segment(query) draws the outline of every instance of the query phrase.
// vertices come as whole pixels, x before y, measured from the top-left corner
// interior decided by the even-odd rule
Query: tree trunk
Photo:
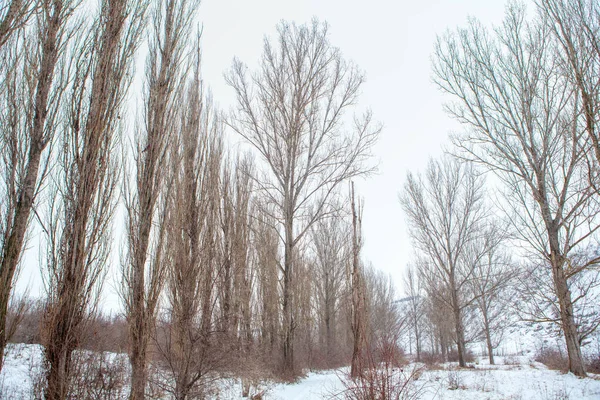
[[[292,375],[294,371],[293,336],[294,330],[293,311],[291,302],[292,269],[293,265],[292,254],[293,249],[291,241],[291,226],[288,226],[286,230],[286,238],[284,260],[283,305],[284,338],[283,343],[283,371],[284,375]]]
[[[139,230],[139,240],[134,251],[134,257],[132,301],[132,309],[129,318],[130,359],[131,367],[131,387],[129,400],[143,400],[145,397],[145,390],[147,375],[147,364],[146,359],[149,331],[147,330],[149,319],[153,318],[154,310],[149,310],[146,305],[145,286],[145,267],[149,242],[150,228],[152,221],[152,217],[153,207],[142,207]],[[149,197],[150,193],[143,191],[140,195],[142,200],[139,204],[150,205]]]
[[[461,309],[459,303],[457,290],[452,286],[452,302],[454,321],[456,336],[457,349],[459,366],[465,368],[466,364],[464,356],[465,349],[464,332],[462,321]]]
[[[135,315],[136,332],[131,335],[130,363],[131,365],[131,389],[129,399],[132,400],[143,400],[145,397],[145,390],[147,379],[147,347],[148,342],[147,337],[148,333],[145,329],[145,319],[150,316],[144,314]]]
[[[364,328],[363,323],[363,306],[361,292],[362,289],[360,275],[360,261],[359,257],[360,249],[360,218],[357,213],[354,196],[354,186],[352,182],[351,191],[352,223],[353,225],[353,241],[352,281],[352,307],[353,313],[352,330],[354,338],[353,352],[351,366],[351,377],[354,378],[362,375],[362,357],[363,333]]]
[[[466,367],[466,364],[464,355],[465,347],[464,339],[464,335],[460,313],[461,315],[460,309],[456,308],[454,311],[455,326],[457,339],[457,344],[458,362],[460,367]]]
[[[68,388],[71,366],[71,355],[72,349],[69,349],[67,345],[62,343],[51,344],[53,348],[45,353],[47,361],[50,365],[56,367],[50,367],[46,376],[46,384],[47,386],[43,397],[47,400],[62,400],[67,398],[68,392]]]
[[[324,287],[326,288],[325,293],[325,314],[324,318],[325,326],[326,353],[328,363],[331,362],[332,354],[333,341],[332,334],[332,316],[333,312],[332,308],[332,294],[330,290],[330,281],[329,274],[327,271],[325,274],[325,282]]]
[[[569,371],[578,376],[583,377],[587,376],[585,370],[580,345],[578,338],[577,327],[574,320],[573,307],[571,296],[564,270],[565,259],[560,250],[558,229],[555,222],[549,216],[548,207],[543,204],[542,208],[547,230],[550,247],[550,261],[555,291],[559,304],[562,328],[566,344],[569,362]]]
[[[421,361],[421,351],[420,334],[418,326],[416,321],[415,320],[414,327],[415,338],[416,354],[417,356],[416,361],[419,362]]]
[[[9,236],[6,242],[2,256],[2,262],[0,266],[0,370],[2,369],[4,353],[5,348],[8,338],[6,334],[6,322],[8,311],[8,306],[12,289],[14,276],[20,259],[25,235],[27,228],[29,217],[33,204],[35,187],[37,179],[41,156],[42,146],[35,144],[31,145],[25,181],[15,209],[12,228]]]
[[[577,327],[574,320],[573,307],[571,295],[563,269],[564,263],[563,257],[555,253],[551,254],[552,270],[555,289],[559,302],[562,327],[566,344],[569,362],[569,371],[577,376],[582,377],[587,376],[585,371],[584,364],[578,337]]]
[[[440,348],[443,362],[448,362],[448,352],[447,339],[445,334],[441,328],[440,329],[439,335],[440,343]]]
[[[483,302],[482,310],[484,326],[488,356],[490,365],[495,365],[493,353],[493,348],[489,323],[487,305]]]
[[[351,377],[355,378],[362,375],[362,343],[363,339],[362,334],[363,329],[360,312],[361,306],[360,301],[359,284],[358,271],[353,271],[352,286],[352,294],[354,314],[352,331],[353,330],[354,339],[351,366]]]

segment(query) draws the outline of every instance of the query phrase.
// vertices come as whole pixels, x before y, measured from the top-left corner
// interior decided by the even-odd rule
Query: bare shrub
[[[400,400],[417,399],[421,398],[428,388],[424,385],[415,383],[420,377],[425,368],[412,365],[402,368],[395,367],[390,363],[384,362],[377,368],[369,368],[364,370],[362,375],[354,379],[347,375],[340,377],[344,389],[340,392],[330,395],[329,399],[362,400],[388,400],[395,399]]]
[[[407,358],[406,360],[404,349],[400,347],[397,340],[397,336],[393,336],[391,337],[384,337],[379,339],[374,347],[370,350],[371,354],[372,362],[375,365],[382,364],[390,364],[396,367],[401,367],[407,364]]]
[[[34,302],[27,297],[27,293],[20,295],[15,295],[14,292],[9,303],[6,318],[6,323],[5,340],[8,342],[12,340],[20,326],[22,324],[29,313],[30,309],[34,306]]]
[[[127,347],[127,324],[125,319],[121,316],[109,316],[101,314],[92,317],[90,321],[86,324],[86,328],[82,336],[80,347],[83,349],[98,352],[104,352],[121,353],[126,351]]]
[[[362,369],[360,373],[354,378],[350,372],[339,377],[343,387],[342,391],[331,394],[330,399],[364,400],[413,399],[421,398],[428,388],[423,384],[418,385],[414,382],[419,379],[425,367],[418,365],[408,365],[401,350],[396,341],[378,340],[375,345],[367,349],[365,360],[368,367]]]
[[[425,351],[427,352],[421,352],[421,361],[425,364],[430,367],[438,365],[444,362],[444,360],[441,354],[432,352]]]
[[[108,352],[119,353],[125,350],[127,343],[127,328],[125,319],[121,316],[109,316],[101,314],[91,315],[82,333],[80,348],[98,352]],[[21,299],[8,309],[8,317],[7,321],[9,326],[15,325],[10,341],[13,343],[40,344],[40,324],[43,317],[44,307],[42,303],[38,300],[28,299]]]
[[[74,373],[70,383],[70,399],[108,400],[125,398],[127,391],[126,385],[128,375],[127,362],[127,357],[123,354],[117,354],[105,352],[80,351],[73,354],[73,360],[76,373]]]
[[[587,371],[591,373],[600,374],[600,354],[597,353],[587,358],[586,369]]]
[[[451,362],[459,362],[459,356],[458,352],[454,349],[453,349],[448,352],[448,361]],[[464,359],[465,363],[473,363],[475,360],[474,356],[471,350],[465,349],[464,354]]]
[[[566,372],[565,368],[568,364],[567,358],[562,352],[555,348],[547,347],[544,346],[537,350],[535,354],[534,360],[541,363],[545,365],[550,369],[555,370],[562,371]]]

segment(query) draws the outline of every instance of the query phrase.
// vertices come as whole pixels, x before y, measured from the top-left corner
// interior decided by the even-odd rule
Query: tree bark
[[[491,336],[490,325],[488,315],[487,305],[484,300],[482,310],[484,326],[488,356],[489,361],[490,365],[495,365],[494,357],[493,352],[493,346]]]
[[[415,338],[416,354],[417,356],[416,361],[419,362],[421,361],[421,349],[420,336],[420,332],[416,321],[415,320],[414,328]]]
[[[458,294],[454,283],[454,279],[451,278],[452,304],[456,337],[457,349],[459,366],[465,368],[466,364],[464,355],[465,351],[464,328],[463,328],[461,308],[459,304]]]
[[[577,327],[574,320],[573,306],[570,292],[563,268],[564,264],[564,258],[554,252],[551,256],[552,272],[556,292],[558,297],[560,309],[561,323],[565,339],[567,350],[569,365],[568,364],[569,371],[577,376],[582,377],[587,376],[585,370],[583,358],[581,353],[581,349],[578,337]]]
[[[356,207],[354,193],[354,184],[351,182],[351,198],[352,216],[353,234],[352,251],[353,255],[352,264],[351,287],[352,293],[352,330],[354,338],[352,359],[351,366],[351,378],[362,376],[363,370],[363,358],[364,324],[363,316],[364,306],[362,292],[362,282],[360,270],[360,222],[359,212]]]
[[[286,222],[285,237],[283,284],[283,319],[284,323],[283,354],[283,369],[284,375],[292,376],[294,372],[294,311],[292,306],[293,296],[292,290],[293,278],[293,222],[292,218],[288,218]]]

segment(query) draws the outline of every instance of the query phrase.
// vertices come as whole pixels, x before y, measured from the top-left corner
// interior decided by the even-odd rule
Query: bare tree
[[[266,167],[267,175],[256,183],[257,189],[261,190],[273,206],[273,219],[277,222],[283,247],[283,373],[292,374],[295,369],[293,347],[295,330],[293,288],[294,250],[313,224],[330,211],[329,203],[340,183],[350,178],[368,173],[373,169],[365,167],[370,149],[378,137],[380,126],[374,126],[370,111],[361,118],[354,117],[352,129],[343,124],[346,112],[355,104],[364,76],[353,64],[345,62],[338,49],[329,44],[327,25],[314,20],[311,24],[299,26],[282,22],[278,27],[277,48],[266,38],[260,69],[248,79],[245,65],[236,59],[226,80],[236,91],[237,105],[228,124],[258,151]]]
[[[406,299],[406,312],[409,326],[414,336],[415,340],[416,361],[421,362],[422,338],[422,332],[423,318],[425,315],[425,311],[422,285],[418,277],[418,273],[415,266],[409,265],[405,271],[404,280],[404,288]]]
[[[364,314],[364,331],[366,335],[365,344],[367,348],[369,360],[369,368],[377,368],[380,361],[398,362],[399,351],[398,340],[400,333],[404,328],[406,322],[396,302],[397,296],[392,276],[369,265],[364,269],[363,278]]]
[[[165,276],[164,243],[168,201],[168,146],[174,133],[176,114],[180,107],[177,92],[182,90],[182,69],[190,27],[198,1],[157,0],[153,4],[151,38],[146,68],[146,90],[144,102],[144,118],[142,126],[136,129],[134,153],[134,182],[126,181],[126,199],[128,234],[128,259],[123,272],[123,296],[129,328],[129,352],[132,371],[130,400],[144,399],[147,379],[148,345],[156,319],[157,308]]]
[[[314,248],[314,274],[315,294],[321,328],[320,338],[325,341],[325,355],[329,367],[333,367],[335,363],[339,361],[339,352],[343,347],[338,339],[338,329],[341,307],[346,306],[345,298],[347,289],[346,284],[346,275],[351,256],[351,245],[350,228],[341,214],[336,216],[320,221],[313,226],[311,235]]]
[[[71,353],[79,346],[83,327],[88,314],[93,309],[110,251],[110,224],[114,206],[114,193],[117,187],[118,169],[114,156],[119,115],[129,82],[130,65],[139,41],[145,9],[144,4],[136,1],[108,0],[102,3],[96,22],[81,39],[71,54],[77,61],[70,90],[70,100],[66,112],[68,119],[58,157],[61,166],[55,171],[53,197],[51,201],[50,222],[47,231],[49,238],[47,286],[48,296],[44,319],[43,341],[47,366],[45,399],[66,399],[72,371]]]
[[[505,206],[518,237],[551,266],[554,291],[560,304],[560,320],[569,357],[569,370],[580,377],[585,375],[573,309],[570,279],[598,261],[596,255],[573,266],[570,258],[591,240],[598,228],[596,200],[589,185],[584,149],[588,147],[586,135],[579,122],[579,99],[576,91],[561,71],[563,66],[550,29],[544,20],[527,21],[523,7],[512,5],[508,10],[503,24],[492,37],[479,23],[472,21],[468,27],[439,40],[435,52],[434,71],[438,85],[457,100],[447,107],[449,112],[469,128],[468,133],[456,137],[455,143],[465,157],[487,166],[505,183]]]
[[[177,400],[182,400],[203,394],[205,380],[220,360],[219,348],[214,343],[216,325],[216,288],[219,270],[222,264],[220,248],[222,240],[219,234],[219,216],[221,201],[221,176],[223,157],[222,123],[210,101],[204,92],[200,75],[200,54],[198,50],[194,63],[193,73],[182,101],[178,138],[172,150],[173,184],[173,199],[170,205],[166,240],[168,251],[168,314],[166,318],[164,331],[158,342],[174,383],[167,388]]]
[[[479,236],[467,248],[466,262],[470,263],[473,273],[470,285],[475,301],[480,312],[483,324],[483,332],[486,341],[488,356],[490,364],[494,364],[493,350],[498,346],[503,333],[509,322],[508,313],[511,302],[507,297],[517,275],[505,247],[508,237],[498,222],[491,219],[483,228]]]
[[[249,155],[239,156],[231,165],[225,165],[222,175],[222,187],[221,191],[222,201],[220,220],[223,239],[223,263],[221,277],[221,304],[223,330],[230,336],[239,331],[239,342],[247,345],[252,342],[251,323],[251,303],[252,289],[255,272],[251,264],[251,239],[252,223],[251,216],[253,208],[252,201],[252,185],[253,165],[252,160]]]
[[[315,321],[316,317],[314,303],[315,281],[313,271],[313,267],[308,256],[309,247],[306,243],[305,245],[297,247],[294,259],[294,290],[293,294],[294,298],[294,312],[293,317],[296,322],[297,326],[295,334],[295,345],[299,355],[296,359],[297,365],[307,366],[309,368],[314,368],[319,355],[319,350],[317,346],[318,340],[318,330]]]
[[[279,300],[280,296],[279,287],[279,267],[280,257],[278,237],[274,222],[268,213],[263,213],[264,206],[256,206],[257,213],[254,224],[253,245],[256,259],[257,267],[258,294],[261,323],[261,337],[262,347],[267,354],[273,354],[279,341],[281,313]]]
[[[0,264],[0,369],[2,364],[6,340],[6,323],[7,309],[17,269],[23,250],[26,234],[35,200],[46,175],[48,165],[43,156],[57,129],[60,102],[66,83],[64,75],[66,69],[61,61],[72,34],[68,22],[78,2],[56,0],[45,2],[41,5],[34,33],[23,32],[9,45],[2,49],[3,64],[1,81],[2,105],[0,139],[2,182],[0,236],[1,253]],[[12,30],[24,23],[25,14],[32,2],[15,0],[11,3],[0,26],[0,48]],[[26,52],[32,56],[25,57]]]
[[[354,184],[352,181],[351,186],[352,237],[352,268],[350,281],[352,304],[352,322],[351,326],[353,337],[353,348],[350,377],[354,378],[362,376],[364,366],[364,352],[366,345],[366,330],[365,287],[362,264],[360,257],[360,252],[363,244],[362,233],[362,205],[359,200],[358,206],[355,201]]]
[[[449,296],[445,293],[449,291],[441,284],[436,287],[431,287],[424,285],[424,289],[427,294],[425,298],[424,306],[426,318],[425,321],[426,331],[429,337],[430,345],[431,354],[440,355],[442,360],[449,361],[450,349],[454,336],[454,325],[453,320],[446,317],[453,312],[448,304],[440,299]],[[417,264],[416,267],[419,274],[427,269]],[[419,263],[424,260],[418,260]]]
[[[459,366],[465,367],[465,342],[463,312],[474,300],[468,292],[467,285],[473,274],[472,266],[465,259],[467,246],[476,238],[482,222],[486,215],[483,205],[483,180],[472,167],[457,160],[446,158],[442,161],[431,160],[428,166],[425,179],[408,174],[404,192],[400,199],[409,221],[409,229],[413,242],[422,253],[426,261],[420,264],[420,277],[424,280],[424,284],[430,288],[429,294],[435,296],[452,310],[458,353]]]

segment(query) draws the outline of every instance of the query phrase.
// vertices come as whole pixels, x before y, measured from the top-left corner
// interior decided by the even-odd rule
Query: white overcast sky
[[[363,226],[365,241],[363,257],[377,268],[391,274],[400,291],[403,270],[411,258],[412,251],[403,214],[398,200],[407,172],[423,170],[429,158],[441,155],[443,146],[448,144],[448,134],[461,128],[443,112],[444,98],[431,80],[431,57],[436,36],[467,23],[468,17],[475,17],[488,26],[502,22],[506,0],[426,0],[404,1],[374,0],[368,1],[344,0],[203,0],[198,12],[198,18],[202,25],[203,76],[212,91],[214,99],[222,109],[227,110],[233,103],[233,90],[225,84],[223,75],[236,56],[251,67],[259,61],[265,35],[274,36],[276,24],[282,20],[306,23],[315,17],[330,24],[330,43],[340,48],[345,58],[354,61],[366,74],[367,80],[362,89],[359,112],[369,107],[384,127],[379,141],[374,150],[375,160],[379,165],[379,174],[357,184],[365,203]],[[31,284],[31,294],[36,296],[41,291],[39,261],[33,238],[18,285],[21,290],[27,284]],[[112,281],[119,266],[115,266],[105,287],[104,309],[115,310],[120,309]],[[123,220],[114,220],[115,230],[122,230]],[[115,252],[120,253],[119,244],[115,242]]]

